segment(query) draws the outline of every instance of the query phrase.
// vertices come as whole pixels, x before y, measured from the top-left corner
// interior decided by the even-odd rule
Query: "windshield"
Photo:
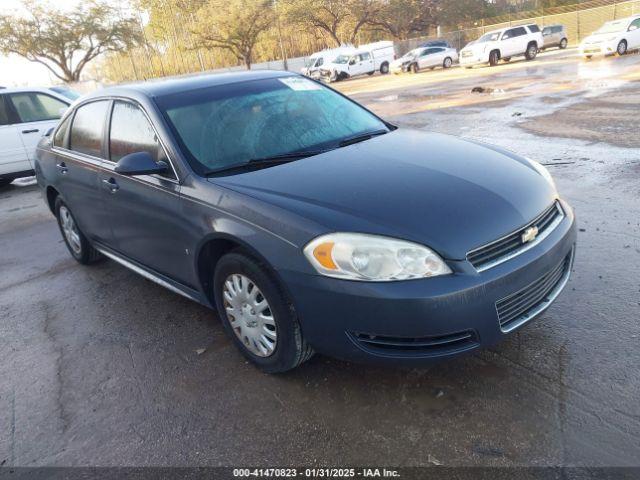
[[[499,38],[501,32],[492,32],[494,33],[490,33],[486,34],[479,39],[478,39],[476,43],[483,43],[491,41],[497,41]]]
[[[405,54],[402,58],[407,59],[411,59],[416,57],[422,50],[423,49],[414,49]]]
[[[624,30],[627,22],[621,20],[619,21],[614,21],[605,23],[600,29],[595,32],[597,34],[615,33]]]
[[[345,64],[349,61],[350,57],[349,55],[339,55],[334,61],[334,63],[339,64]]]
[[[338,147],[342,140],[360,134],[389,129],[382,121],[358,105],[316,82],[300,77],[281,77],[217,86],[159,97],[156,102],[178,139],[181,148],[191,162],[194,169],[202,174],[242,164],[254,159],[259,159],[303,151],[315,151]]]
[[[317,57],[311,57],[307,59],[306,58],[304,65],[305,67],[310,68],[315,64]]]

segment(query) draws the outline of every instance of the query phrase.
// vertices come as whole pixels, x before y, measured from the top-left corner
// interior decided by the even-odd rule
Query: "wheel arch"
[[[46,193],[46,198],[48,206],[51,212],[51,213],[55,214],[55,204],[57,197],[61,195],[60,194],[53,186],[47,186],[45,191]]]

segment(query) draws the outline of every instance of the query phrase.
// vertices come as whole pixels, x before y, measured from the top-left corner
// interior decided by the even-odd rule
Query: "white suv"
[[[533,24],[506,28],[489,32],[476,41],[469,44],[460,52],[460,64],[467,68],[482,64],[497,65],[500,60],[507,62],[514,56],[524,55],[527,60],[533,60],[544,43],[542,33],[537,25]]]
[[[56,126],[60,117],[78,95],[74,92],[60,87],[50,88],[0,88],[0,187],[10,184],[14,179],[34,175],[33,164],[35,159],[36,147],[42,136],[50,129]]]

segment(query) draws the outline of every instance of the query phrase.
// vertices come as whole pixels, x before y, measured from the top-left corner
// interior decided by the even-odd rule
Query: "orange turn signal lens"
[[[329,270],[337,270],[338,268],[334,262],[332,256],[332,250],[334,246],[334,242],[325,242],[327,243],[322,243],[315,247],[313,251],[313,255],[320,265]]]

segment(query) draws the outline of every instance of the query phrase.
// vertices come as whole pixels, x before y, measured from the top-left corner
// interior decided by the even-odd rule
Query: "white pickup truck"
[[[320,77],[329,82],[366,74],[371,75],[378,71],[383,74],[388,74],[391,62],[395,60],[395,51],[393,41],[380,41],[373,43],[359,46],[356,50],[350,53],[340,55],[332,62],[320,68]]]
[[[63,113],[79,95],[72,91],[61,87],[50,88],[0,88],[0,187],[7,185],[15,179],[33,175],[36,146],[43,135],[50,129],[56,126]]]
[[[527,60],[533,60],[544,43],[542,34],[538,26],[534,24],[505,28],[489,32],[473,42],[464,47],[460,53],[460,64],[466,68],[471,68],[475,65],[487,64],[494,66],[498,64],[500,60],[507,62],[514,56],[524,55]]]

